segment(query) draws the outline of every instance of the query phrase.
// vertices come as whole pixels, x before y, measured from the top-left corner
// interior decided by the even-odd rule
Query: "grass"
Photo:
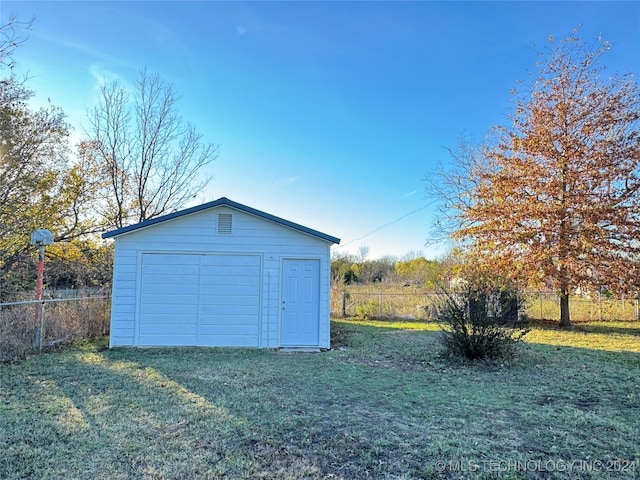
[[[640,385],[639,324],[584,324],[578,331],[564,332],[546,327],[536,328],[521,355],[510,362],[473,364],[441,357],[434,324],[344,321],[333,321],[333,350],[316,355],[251,349],[106,349],[98,343],[81,343],[0,367],[0,479],[204,479],[227,478],[303,479],[524,478],[637,478],[640,467]],[[568,346],[585,337],[582,347]]]
[[[526,341],[530,344],[540,344],[558,346],[576,347],[594,350],[602,350],[616,352],[631,352],[640,353],[640,322],[584,322],[574,324],[571,331],[560,330],[555,322],[534,321],[532,330],[526,335]],[[423,321],[414,319],[364,320],[351,318],[339,320],[344,324],[365,325],[382,328],[438,332],[440,327],[436,321]]]

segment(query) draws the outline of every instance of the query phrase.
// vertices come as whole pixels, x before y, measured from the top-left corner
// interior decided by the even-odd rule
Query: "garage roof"
[[[225,197],[213,201],[169,214],[144,221],[140,223],[124,227],[114,230],[102,234],[102,238],[110,238],[135,231],[139,229],[147,227],[173,219],[205,210],[213,207],[226,206],[273,222],[301,232],[335,244],[339,244],[340,239],[309,228],[281,218],[244,205],[233,201]]]

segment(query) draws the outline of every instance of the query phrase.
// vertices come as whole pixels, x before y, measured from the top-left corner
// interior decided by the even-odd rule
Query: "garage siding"
[[[263,347],[280,347],[281,275],[284,259],[316,259],[320,261],[320,307],[319,348],[329,348],[329,302],[330,242],[226,206],[221,206],[180,217],[116,237],[110,346],[172,345],[247,345]],[[216,221],[218,213],[233,214],[233,230],[231,235],[216,233]],[[149,264],[169,255],[178,256],[172,259],[180,265],[164,266]],[[250,264],[233,267],[219,264],[223,261],[234,262],[241,258],[251,258]],[[188,302],[197,300],[197,308]]]

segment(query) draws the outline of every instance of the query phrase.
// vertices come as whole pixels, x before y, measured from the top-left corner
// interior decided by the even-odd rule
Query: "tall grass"
[[[108,334],[109,328],[110,299],[103,297],[88,297],[84,299],[48,301],[41,303],[34,302],[13,304],[0,304],[0,362],[14,361],[23,357],[32,351],[80,339],[95,338]],[[40,305],[41,311],[38,320],[36,320],[36,309]]]

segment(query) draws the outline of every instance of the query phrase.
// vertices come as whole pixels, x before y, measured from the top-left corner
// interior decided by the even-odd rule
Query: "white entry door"
[[[280,341],[281,346],[319,346],[319,296],[320,260],[306,260],[292,259],[283,261],[283,278],[282,309]]]

